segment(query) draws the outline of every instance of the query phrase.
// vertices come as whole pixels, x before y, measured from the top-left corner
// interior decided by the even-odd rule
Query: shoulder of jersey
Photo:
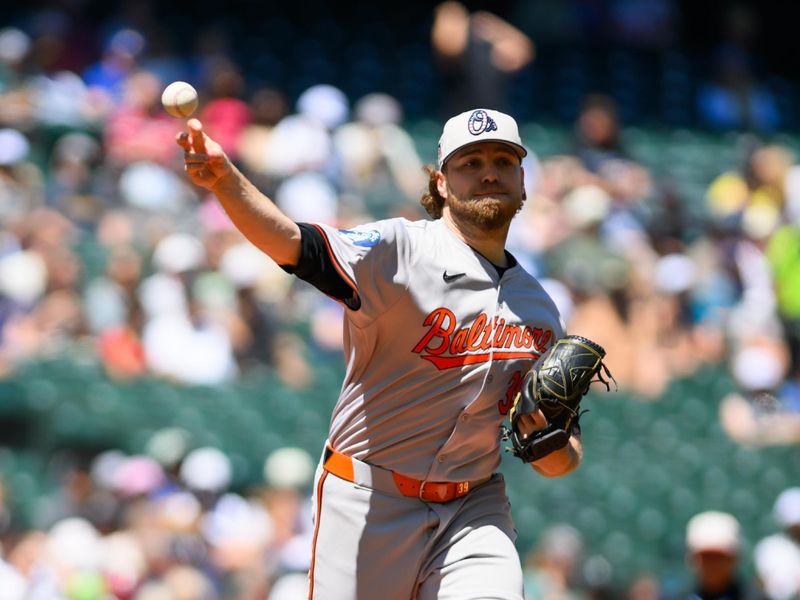
[[[404,218],[396,219],[397,226],[401,231],[398,235],[405,235],[409,242],[415,245],[424,240],[429,239],[431,235],[435,235],[437,230],[441,224],[440,220],[433,220],[423,219],[412,221]]]
[[[397,237],[413,237],[424,234],[436,222],[423,219],[412,221],[404,217],[397,217],[379,221],[382,225],[382,230],[393,233]]]
[[[423,235],[442,226],[441,220],[435,220],[423,219],[411,221],[405,218],[397,218],[398,225],[404,229],[411,235]]]
[[[397,221],[401,224],[408,229],[419,229],[423,230],[428,228],[436,222],[434,221],[423,219],[412,221],[405,218],[398,218]]]
[[[409,230],[413,230],[415,222],[411,222],[401,216],[357,225],[347,228],[338,228],[338,234],[349,241],[352,245],[368,248],[372,248],[386,242],[393,243],[408,235]]]

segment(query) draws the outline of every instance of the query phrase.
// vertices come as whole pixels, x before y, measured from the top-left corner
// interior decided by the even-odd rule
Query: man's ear
[[[524,169],[520,166],[522,195],[523,196],[521,196],[523,200],[527,200],[527,196],[525,186],[525,182]]]
[[[435,174],[436,180],[436,184],[437,190],[442,199],[447,199],[448,195],[446,176],[441,170]]]

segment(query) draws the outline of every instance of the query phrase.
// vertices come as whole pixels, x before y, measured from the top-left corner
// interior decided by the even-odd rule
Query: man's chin
[[[450,210],[454,217],[462,221],[473,225],[485,230],[497,230],[508,226],[521,205],[522,201],[507,194],[493,194],[482,196],[473,196],[466,200],[459,200],[452,196],[449,199]]]
[[[516,213],[516,210],[510,211],[507,203],[496,199],[490,200],[483,200],[479,202],[472,202],[453,211],[456,215],[466,221],[485,229],[493,230],[500,229],[508,224]]]
[[[503,203],[511,201],[510,195],[506,194],[488,194],[484,195],[478,195],[468,199],[473,202],[484,202],[499,203]]]

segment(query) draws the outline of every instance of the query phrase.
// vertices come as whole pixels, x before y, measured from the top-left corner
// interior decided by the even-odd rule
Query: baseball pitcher
[[[497,471],[504,439],[510,439],[513,452],[544,476],[561,476],[575,469],[582,459],[578,403],[595,375],[602,377],[603,349],[586,339],[564,335],[558,311],[537,280],[527,273],[504,247],[509,225],[525,199],[521,160],[526,154],[514,118],[494,110],[476,109],[455,116],[446,122],[439,143],[437,165],[428,167],[429,186],[421,201],[433,220],[390,219],[343,230],[326,225],[293,222],[243,176],[194,118],[176,140],[185,151],[185,168],[194,183],[213,192],[240,231],[281,266],[341,302],[346,313],[344,331],[345,378],[332,415],[315,482],[315,529],[308,598],[331,600],[486,599],[523,600],[522,575],[503,478]]]

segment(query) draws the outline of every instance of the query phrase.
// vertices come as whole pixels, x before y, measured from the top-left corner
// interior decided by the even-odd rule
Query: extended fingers
[[[197,119],[190,119],[187,123],[191,145],[195,152],[202,153],[206,153],[205,135],[203,131],[201,122]]]
[[[189,152],[192,150],[191,145],[189,139],[189,134],[186,132],[181,132],[176,135],[176,142],[185,152]]]
[[[200,120],[190,119],[187,123],[187,131],[181,132],[176,135],[176,142],[184,151],[184,169],[196,184],[208,188],[221,177],[219,173],[223,172],[227,158],[219,145],[204,134]]]

